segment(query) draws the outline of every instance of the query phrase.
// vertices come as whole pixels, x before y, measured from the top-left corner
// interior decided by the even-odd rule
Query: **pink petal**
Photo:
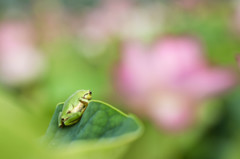
[[[187,74],[200,67],[205,64],[202,53],[202,49],[200,45],[197,40],[189,37],[168,37],[160,41],[153,47],[152,52],[152,66],[155,71],[157,75],[161,80],[165,79],[166,81],[173,80],[184,74]]]
[[[165,95],[161,96],[153,103],[151,103],[152,107],[148,107],[149,109],[149,116],[153,119],[156,124],[163,128],[167,130],[174,131],[178,131],[183,129],[189,126],[194,120],[196,113],[195,115],[195,110],[196,108],[195,103],[191,102],[189,99],[182,96],[181,95],[177,96],[173,94],[171,95]]]
[[[44,69],[45,60],[43,55],[39,51],[34,44],[33,28],[30,24],[24,21],[7,21],[0,24],[0,80],[6,84],[14,86],[29,82],[35,79],[40,76],[39,75],[43,73]]]
[[[15,21],[13,22],[5,22],[1,24],[0,25],[0,48],[2,52],[13,51],[18,50],[18,48],[24,47],[27,45],[32,44],[33,39],[33,31],[29,23],[25,22],[19,22]]]
[[[132,43],[124,46],[123,51],[122,62],[118,70],[118,82],[123,90],[121,91],[126,91],[129,93],[136,93],[140,91],[141,92],[147,87],[149,78],[148,79],[147,71],[148,73],[147,68],[148,68],[146,59],[147,57],[144,52],[145,50],[142,46],[142,45]]]
[[[235,78],[233,73],[232,73],[228,70],[221,69],[217,69],[205,68],[207,69],[200,70],[187,77],[187,79],[180,81],[179,82],[179,88],[183,90],[187,93],[198,98],[202,98],[211,96],[221,92],[229,88],[235,84]]]

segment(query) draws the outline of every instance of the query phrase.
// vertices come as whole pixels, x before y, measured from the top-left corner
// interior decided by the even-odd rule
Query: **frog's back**
[[[68,111],[73,109],[73,106],[78,105],[79,101],[80,103],[79,99],[84,96],[84,95],[86,91],[87,90],[79,90],[77,91],[68,98],[64,103],[63,109],[62,112],[63,114],[67,114]]]
[[[77,100],[78,102],[78,99],[77,92],[75,93],[68,98],[64,103],[62,112],[63,114],[67,114],[68,111],[71,110],[76,103]]]

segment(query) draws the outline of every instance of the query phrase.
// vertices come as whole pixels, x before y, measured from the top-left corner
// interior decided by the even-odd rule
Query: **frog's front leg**
[[[63,112],[59,112],[58,119],[58,125],[59,127],[63,127],[62,118],[61,119],[62,113]]]
[[[72,116],[70,116],[64,121],[63,122],[65,126],[73,125],[73,124],[77,123],[80,119],[83,113],[84,112],[77,112],[72,114],[70,115]]]
[[[88,99],[81,98],[78,100],[86,106],[88,105],[89,101]]]

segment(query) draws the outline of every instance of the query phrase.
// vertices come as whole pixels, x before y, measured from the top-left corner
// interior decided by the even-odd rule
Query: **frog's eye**
[[[89,94],[92,95],[92,93],[93,92],[89,91]]]

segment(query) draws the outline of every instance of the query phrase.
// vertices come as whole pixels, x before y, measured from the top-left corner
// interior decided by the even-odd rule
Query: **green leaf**
[[[103,102],[94,100],[90,102],[80,121],[74,125],[62,128],[58,128],[58,115],[62,108],[64,103],[60,103],[57,107],[51,121],[48,129],[44,138],[44,141],[48,143],[51,147],[55,147],[59,149],[57,154],[58,154],[60,158],[64,158],[63,156],[74,158],[112,158],[118,158],[126,151],[129,144],[135,140],[141,135],[142,131],[142,127],[140,123],[137,118],[131,115],[127,115],[121,112],[115,108]]]

